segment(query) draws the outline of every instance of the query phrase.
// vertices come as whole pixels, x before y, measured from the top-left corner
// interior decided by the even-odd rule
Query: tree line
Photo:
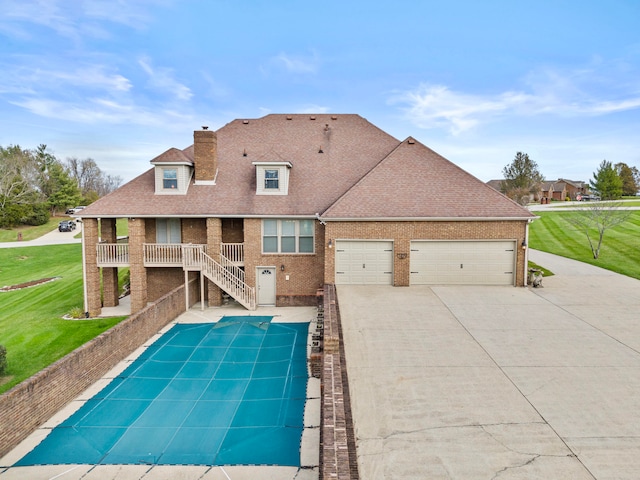
[[[630,166],[622,162],[614,164],[604,159],[589,182],[590,188],[604,200],[616,200],[624,196],[634,196],[640,191],[640,171],[634,166]],[[503,168],[504,179],[501,185],[501,191],[510,198],[524,205],[528,204],[532,197],[540,192],[542,184],[545,180],[538,167],[537,163],[530,158],[527,153],[517,152],[514,160]]]
[[[93,159],[89,158],[82,160],[68,157],[64,163],[47,150],[47,146],[43,144],[34,149],[24,149],[17,145],[5,147],[0,146],[0,228],[8,228],[20,225],[40,225],[45,223],[51,218],[71,207],[79,205],[87,205],[118,188],[122,182],[121,177],[107,174],[102,171]]]

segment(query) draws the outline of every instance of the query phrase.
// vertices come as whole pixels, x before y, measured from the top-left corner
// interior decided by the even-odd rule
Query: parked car
[[[65,232],[72,231],[76,229],[76,224],[74,221],[66,220],[60,222],[58,228],[59,232]]]
[[[72,215],[78,213],[83,209],[87,207],[84,206],[78,206],[71,208],[67,209],[65,213],[68,215]]]
[[[595,194],[580,194],[575,198],[579,201],[600,201],[601,199],[599,195]]]

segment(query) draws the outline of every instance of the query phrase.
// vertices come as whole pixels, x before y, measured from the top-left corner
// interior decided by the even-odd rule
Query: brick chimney
[[[201,130],[194,131],[194,159],[195,179],[196,183],[209,183],[213,184],[216,177],[218,165],[217,158],[217,134],[204,125]]]

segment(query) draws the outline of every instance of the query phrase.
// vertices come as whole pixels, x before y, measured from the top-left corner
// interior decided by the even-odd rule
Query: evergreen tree
[[[622,180],[616,171],[611,162],[603,160],[598,169],[594,174],[594,178],[589,182],[592,189],[599,193],[602,200],[614,200],[620,198],[623,192],[623,184]]]

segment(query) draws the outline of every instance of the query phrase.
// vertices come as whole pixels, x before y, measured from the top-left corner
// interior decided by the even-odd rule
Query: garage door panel
[[[412,241],[411,246],[411,284],[436,284],[513,285],[514,281],[515,259],[515,241]]]
[[[336,284],[383,284],[388,285],[393,283],[393,241],[377,241],[341,240],[336,242]]]

